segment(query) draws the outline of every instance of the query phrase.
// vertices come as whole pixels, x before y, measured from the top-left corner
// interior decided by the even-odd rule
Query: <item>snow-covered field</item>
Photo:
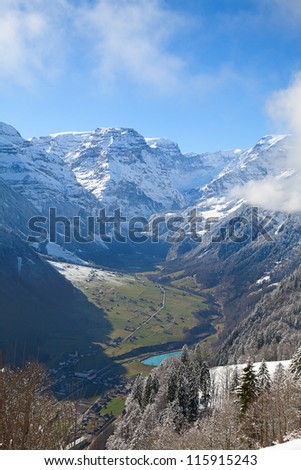
[[[236,366],[234,365],[230,365],[228,366],[222,366],[211,369],[211,373],[217,382],[222,379],[228,374],[226,373],[231,373]],[[283,361],[276,361],[266,362],[269,372],[271,376],[273,375],[277,366],[281,363],[285,368],[289,367],[291,360],[285,360]],[[255,372],[257,373],[261,363],[257,362],[253,364]],[[247,364],[237,364],[238,370],[241,372],[246,365]]]
[[[268,447],[261,449],[261,451],[265,451],[278,450],[282,451],[283,450],[301,450],[301,439],[296,439],[280,444],[276,444],[278,445]]]
[[[67,262],[74,263],[78,265],[85,265],[89,264],[79,258],[74,254],[65,249],[56,243],[50,242],[49,241],[46,247],[47,253],[50,256],[57,258],[62,259]]]
[[[114,272],[107,271],[102,269],[89,266],[84,266],[65,263],[59,262],[49,261],[51,265],[67,279],[72,283],[89,282],[97,280],[101,281],[105,281],[114,284],[122,284],[128,279],[127,276]]]

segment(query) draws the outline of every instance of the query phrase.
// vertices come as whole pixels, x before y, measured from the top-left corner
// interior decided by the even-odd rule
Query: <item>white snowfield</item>
[[[61,262],[49,261],[51,265],[67,279],[72,283],[89,282],[96,280],[109,282],[111,284],[119,285],[124,283],[127,277],[118,273],[113,272],[94,267],[71,264]]]
[[[227,375],[227,371],[230,372],[237,366],[234,365],[230,365],[226,366],[221,366],[211,369],[211,374],[215,379],[217,383],[221,380]],[[291,360],[285,360],[281,361],[274,361],[266,362],[269,372],[271,376],[274,374],[276,368],[280,363],[286,368],[288,368],[290,364]],[[258,372],[261,362],[256,362],[253,364],[255,372]],[[237,364],[238,369],[240,373],[247,364],[245,363],[243,364]]]
[[[280,444],[276,444],[278,445],[267,447],[259,450],[262,452],[263,451],[270,451],[277,450],[281,451],[290,450],[301,450],[301,439],[296,439]]]
[[[59,245],[55,243],[49,241],[46,247],[47,253],[50,256],[64,260],[64,261],[79,265],[83,265],[88,264],[73,253],[65,249]]]

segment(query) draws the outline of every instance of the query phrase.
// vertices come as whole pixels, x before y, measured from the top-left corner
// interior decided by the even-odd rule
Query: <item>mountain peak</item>
[[[151,148],[158,149],[163,151],[167,151],[171,154],[174,154],[179,155],[181,152],[178,146],[178,144],[168,139],[164,138],[145,138],[146,142]]]
[[[256,143],[255,147],[257,148],[261,147],[266,148],[274,145],[280,142],[289,138],[291,136],[287,134],[270,134],[264,136]]]
[[[123,148],[130,147],[142,146],[146,146],[146,142],[143,136],[135,130],[131,128],[97,128],[91,136],[91,140],[95,143],[100,142],[102,147],[118,147],[122,146]]]
[[[3,122],[0,121],[0,138],[4,138],[10,140],[18,140],[18,142],[25,140],[21,137],[21,136],[19,132],[12,126]]]

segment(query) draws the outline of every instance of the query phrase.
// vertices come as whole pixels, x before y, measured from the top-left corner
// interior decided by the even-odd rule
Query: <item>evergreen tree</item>
[[[200,389],[202,397],[203,404],[206,409],[207,407],[210,399],[211,381],[210,373],[209,368],[206,362],[203,362],[200,373]]]
[[[185,376],[185,370],[183,365],[179,370],[178,380],[177,385],[177,393],[176,398],[179,404],[179,406],[181,410],[184,417],[186,417],[187,413],[188,399],[188,387],[187,380]]]
[[[153,375],[152,380],[152,389],[151,400],[151,404],[154,401],[155,397],[157,394],[159,390],[160,386],[158,378],[156,375]]]
[[[187,418],[190,423],[196,420],[198,413],[198,406],[199,384],[199,380],[198,369],[197,364],[192,360],[189,365],[187,370],[188,392],[187,414]]]
[[[130,449],[132,440],[137,428],[141,422],[143,417],[142,412],[137,400],[133,398],[133,395],[131,394],[126,401],[126,411],[122,418],[118,423],[115,429],[114,433],[108,440],[106,445],[108,449],[120,450],[121,449]]]
[[[162,414],[161,420],[163,425],[169,427],[170,427],[177,432],[180,432],[183,427],[185,420],[182,411],[182,409],[179,404],[179,402],[176,398],[173,402],[168,404],[168,405]]]
[[[167,397],[167,402],[169,403],[173,402],[176,398],[177,397],[178,379],[178,372],[174,369],[176,368],[172,368],[172,370],[169,376],[168,382]]]
[[[245,413],[251,403],[253,402],[257,395],[257,380],[256,375],[254,369],[253,362],[249,359],[247,364],[243,371],[241,379],[241,383],[237,393],[240,400],[241,413]]]
[[[151,432],[159,423],[157,410],[156,410],[154,405],[150,403],[145,409],[140,421],[137,425],[132,438],[130,442],[130,449],[143,449],[147,448],[147,444],[149,436]]]
[[[185,344],[182,349],[181,356],[180,358],[183,365],[187,366],[189,362],[189,350],[186,344]]]
[[[240,376],[239,371],[237,366],[236,364],[231,375],[230,388],[230,392],[235,392],[238,390],[240,383]]]
[[[145,383],[143,394],[143,398],[142,403],[143,403],[143,407],[145,407],[153,402],[157,393],[159,389],[159,382],[156,376],[156,375],[149,374]]]
[[[152,391],[152,378],[150,373],[145,383],[145,385],[143,393],[143,407],[145,407],[150,403],[150,399]]]
[[[140,374],[139,374],[136,379],[133,386],[131,394],[132,399],[136,401],[139,405],[141,408],[143,404],[143,395],[144,383],[144,379],[142,375]]]
[[[276,366],[273,377],[272,385],[274,389],[278,390],[284,387],[286,379],[286,373],[285,368],[281,362]]]
[[[259,368],[257,375],[257,381],[258,391],[261,392],[265,392],[269,390],[271,386],[271,379],[267,365],[264,359],[263,360]]]
[[[289,369],[295,379],[300,379],[301,377],[301,345],[297,350],[293,357],[291,361],[290,367]]]
[[[200,368],[202,367],[203,363],[203,357],[201,345],[198,343],[195,347],[193,354],[193,359],[198,363]]]

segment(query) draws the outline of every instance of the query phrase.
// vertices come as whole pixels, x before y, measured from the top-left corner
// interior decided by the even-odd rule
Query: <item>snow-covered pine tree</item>
[[[202,367],[203,363],[203,357],[201,345],[198,343],[195,347],[195,348],[193,352],[193,359],[198,363],[200,368]]]
[[[137,400],[133,398],[132,392],[126,400],[126,409],[125,413],[122,418],[118,423],[115,429],[114,433],[108,440],[106,445],[107,449],[112,449],[116,450],[129,449],[131,448],[131,443],[136,430],[143,417],[141,408]]]
[[[189,350],[186,344],[185,344],[182,349],[181,355],[180,357],[181,361],[185,367],[186,366],[187,366],[189,362]]]
[[[185,372],[185,368],[183,364],[179,371],[178,370],[177,390],[176,399],[178,400],[179,406],[181,410],[184,417],[186,418],[187,414],[188,398],[188,385]]]
[[[197,419],[198,413],[198,408],[199,386],[200,381],[199,378],[199,370],[198,365],[195,361],[191,360],[188,366],[187,371],[188,392],[187,415],[188,422],[193,422]]]
[[[300,379],[301,377],[301,347],[300,345],[296,352],[293,356],[291,362],[289,370],[292,374],[295,379]]]
[[[230,381],[230,392],[234,393],[238,390],[240,383],[240,376],[239,371],[237,365],[235,365],[235,366],[232,373]]]
[[[143,407],[145,407],[150,403],[150,399],[152,391],[152,379],[151,374],[149,374],[145,382],[143,393],[143,400],[142,398]]]
[[[176,398],[177,397],[178,381],[178,371],[174,368],[172,368],[168,381],[167,396],[167,402],[169,403],[173,402]]]
[[[144,377],[141,375],[143,374],[139,374],[134,382],[131,394],[132,399],[136,401],[139,405],[141,407],[143,403],[143,399],[144,381]]]
[[[272,387],[278,391],[284,388],[287,377],[287,374],[284,366],[281,361],[279,363],[276,367],[273,376]]]
[[[239,396],[241,412],[245,413],[249,406],[255,399],[258,393],[257,384],[257,379],[256,374],[254,370],[253,362],[249,359],[246,366],[243,370],[240,386],[237,392],[238,398]]]
[[[202,400],[204,408],[207,408],[210,399],[211,381],[210,373],[209,368],[206,362],[203,362],[200,373],[200,389],[202,397]]]
[[[182,428],[185,421],[185,419],[182,412],[182,408],[179,403],[178,399],[175,399],[173,402],[168,404],[168,405],[162,414],[161,421],[163,425],[172,428],[175,432],[180,432]]]
[[[152,377],[152,393],[150,399],[150,403],[154,403],[153,402],[159,390],[160,386],[159,380],[158,379],[155,373]]]
[[[144,449],[148,448],[148,440],[151,433],[156,427],[159,423],[158,414],[154,404],[148,404],[145,409],[141,419],[135,430],[129,446],[132,449]]]
[[[142,398],[143,407],[145,407],[153,402],[157,393],[158,393],[159,387],[159,383],[158,379],[155,374],[149,374],[145,382],[143,393],[143,400]]]
[[[265,392],[269,390],[271,386],[271,379],[269,371],[266,363],[264,359],[263,359],[260,365],[257,375],[257,384],[258,390],[260,393]]]

